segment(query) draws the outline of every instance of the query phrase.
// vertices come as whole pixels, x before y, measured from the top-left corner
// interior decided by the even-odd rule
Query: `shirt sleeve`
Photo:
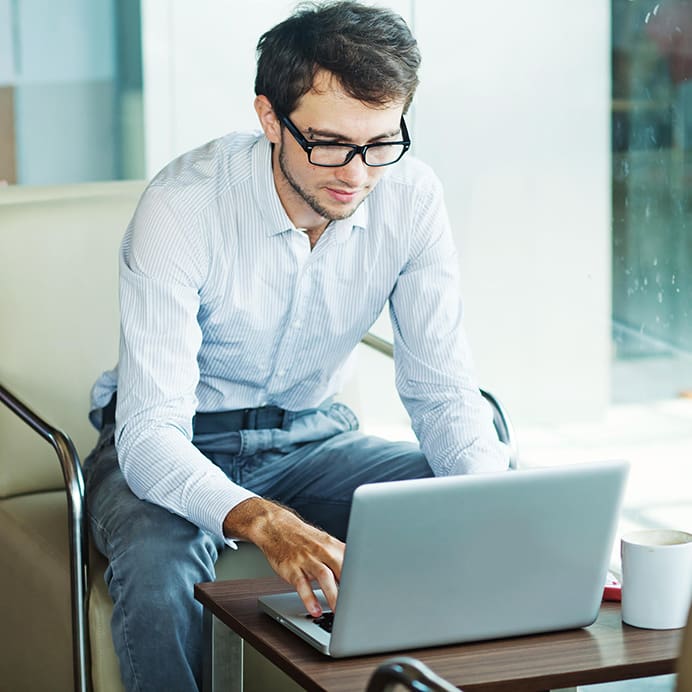
[[[498,439],[493,423],[492,410],[480,393],[475,374],[471,353],[463,327],[457,257],[439,181],[432,175],[418,191],[410,256],[390,297],[390,312],[394,335],[394,352],[397,389],[411,418],[414,431],[435,475],[448,475],[506,470],[509,463],[509,450]]]
[[[123,241],[120,256],[120,286],[121,332],[115,438],[120,466],[131,489],[139,497],[162,506],[214,534],[223,537],[222,523],[227,513],[236,505],[254,494],[235,484],[192,444],[192,420],[198,404],[195,393],[199,378],[197,359],[202,337],[197,315],[200,305],[199,293],[207,272],[208,263],[204,237],[200,230],[180,220],[168,204],[165,190],[151,186],[144,194]]]

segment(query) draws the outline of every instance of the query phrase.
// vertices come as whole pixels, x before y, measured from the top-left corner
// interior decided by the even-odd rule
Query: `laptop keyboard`
[[[312,618],[313,622],[323,629],[331,634],[333,625],[334,613],[330,611],[329,612],[325,612],[320,616],[316,618]]]

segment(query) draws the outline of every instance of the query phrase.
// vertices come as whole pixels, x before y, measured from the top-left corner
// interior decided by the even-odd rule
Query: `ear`
[[[281,140],[281,124],[269,100],[263,95],[257,95],[254,101],[254,107],[259,119],[262,128],[267,139],[274,144],[278,144]]]

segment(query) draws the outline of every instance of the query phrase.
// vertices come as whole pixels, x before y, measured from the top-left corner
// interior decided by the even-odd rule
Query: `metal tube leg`
[[[205,608],[203,615],[204,656],[203,661],[203,692],[243,692],[243,640],[230,629],[223,624],[209,611]]]

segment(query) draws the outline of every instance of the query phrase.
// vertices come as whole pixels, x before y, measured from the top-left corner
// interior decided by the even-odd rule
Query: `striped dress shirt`
[[[494,434],[491,412],[479,393],[461,323],[457,260],[439,182],[427,166],[410,156],[388,169],[368,198],[349,219],[332,222],[311,251],[308,236],[293,225],[283,208],[273,182],[270,142],[259,133],[233,133],[179,157],[160,172],[144,192],[125,235],[120,254],[121,343],[118,366],[100,376],[92,391],[92,419],[98,426],[98,412],[117,388],[116,441],[119,463],[133,492],[220,536],[226,513],[253,493],[234,483],[191,444],[194,413],[274,405],[293,411],[314,407],[341,390],[355,347],[388,302],[394,332],[396,384],[423,450],[436,476],[506,469],[507,453]]]

